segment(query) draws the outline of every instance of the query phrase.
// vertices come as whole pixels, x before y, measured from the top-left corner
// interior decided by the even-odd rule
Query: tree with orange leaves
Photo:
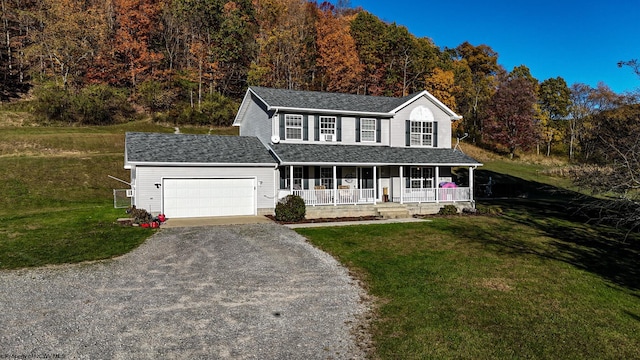
[[[112,0],[111,4],[113,11],[111,22],[113,25],[111,41],[103,51],[89,77],[115,84],[133,87],[148,78],[152,78],[155,72],[159,70],[160,63],[163,58],[162,53],[153,50],[151,44],[152,37],[161,30],[160,13],[164,5],[162,1],[146,0]]]
[[[99,47],[106,37],[106,24],[101,6],[90,1],[66,0],[42,0],[41,5],[35,15],[40,26],[30,34],[32,45],[27,48],[26,53],[33,61],[42,64],[40,73],[48,77],[54,77],[65,90],[70,80],[82,76],[87,66],[91,62]]]
[[[336,13],[334,5],[324,2],[318,10],[317,35],[316,43],[318,50],[317,66],[321,69],[322,82],[322,90],[350,93],[356,93],[358,88],[364,68],[359,59],[354,40],[350,33],[350,20]]]

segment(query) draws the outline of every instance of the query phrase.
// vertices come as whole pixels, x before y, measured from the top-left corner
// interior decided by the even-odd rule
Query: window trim
[[[435,175],[433,167],[421,167],[411,166],[409,170],[409,188],[414,189],[429,189],[434,188],[434,179]],[[414,176],[414,171],[418,171],[417,172],[418,177]],[[416,182],[421,186],[414,186],[414,182]]]
[[[284,128],[285,140],[303,140],[304,134],[303,135],[304,129],[304,119],[303,115],[299,114],[284,114]],[[289,130],[299,130],[299,137],[289,137]],[[299,121],[299,125],[290,125],[289,120]]]
[[[326,186],[325,187],[325,189],[333,189],[333,168],[331,167],[320,167],[320,172],[319,176],[320,180],[320,185]],[[327,177],[326,175],[328,172],[329,176]],[[326,173],[324,172],[327,171]]]
[[[329,141],[324,139],[324,135],[332,135],[331,143],[337,141],[338,127],[337,120],[337,116],[318,116],[319,128],[319,141]]]
[[[304,171],[303,166],[294,166],[293,169],[294,175],[293,179],[294,191],[295,189],[295,185],[300,185],[300,190],[304,190]],[[285,166],[281,169],[284,170],[281,174],[282,183],[280,190],[286,190],[290,189],[290,166]]]
[[[410,146],[415,147],[434,147],[434,137],[438,135],[435,132],[435,121],[411,120],[409,122],[409,141]],[[430,138],[429,144],[425,144],[425,136],[429,136]],[[430,127],[430,132],[426,132],[424,128],[428,126]],[[415,127],[419,129],[419,131],[414,131]],[[414,140],[419,140],[418,142],[414,142]]]
[[[373,143],[377,142],[377,119],[375,118],[360,118],[360,142],[366,142]],[[365,129],[364,123],[365,121],[370,122],[372,122],[373,126],[373,129]],[[364,134],[366,133],[371,135],[370,136],[371,140],[367,140]]]

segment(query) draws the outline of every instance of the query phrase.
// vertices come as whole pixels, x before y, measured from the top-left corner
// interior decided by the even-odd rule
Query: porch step
[[[388,204],[383,204],[376,206],[376,210],[379,216],[385,219],[408,218],[412,216],[409,211],[405,205],[401,204],[394,204],[386,203]]]

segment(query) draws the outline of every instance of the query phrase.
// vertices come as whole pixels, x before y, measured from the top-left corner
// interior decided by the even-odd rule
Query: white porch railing
[[[335,202],[334,201],[334,189],[323,189],[321,190],[294,190],[293,194],[301,197],[305,202],[305,204],[314,206],[317,205],[333,205],[334,203],[337,205],[352,204],[373,204],[375,199],[375,193],[374,189],[339,189],[335,190]]]
[[[304,200],[305,204],[310,206],[323,205],[368,204],[375,204],[375,189],[319,189],[317,190],[293,190],[293,194],[299,196]],[[459,187],[457,188],[449,188],[403,189],[402,203],[433,203],[437,202],[444,203],[451,202],[468,201],[472,200],[469,187]],[[401,202],[400,196],[397,192],[392,199],[393,202]],[[436,201],[436,192],[438,196]]]
[[[469,201],[471,200],[470,188],[466,187],[459,187],[457,188],[442,188],[412,189],[411,188],[403,190],[402,202],[406,203],[425,202],[436,202],[436,190],[438,193],[438,197],[437,201],[445,203],[446,202]],[[401,202],[399,194],[393,197],[393,202]]]

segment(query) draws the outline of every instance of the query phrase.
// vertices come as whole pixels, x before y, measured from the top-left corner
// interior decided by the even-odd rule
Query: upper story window
[[[285,139],[291,139],[302,140],[303,126],[303,119],[302,115],[285,114]]]
[[[376,119],[370,118],[361,118],[360,121],[360,140],[363,142],[376,142]]]
[[[410,146],[433,146],[433,128],[434,130],[433,122],[429,121],[411,121],[410,126]]]
[[[406,146],[427,147],[437,147],[437,124],[433,114],[430,109],[425,106],[418,106],[411,111],[410,118],[406,122]]]
[[[319,121],[320,119],[320,141],[336,141],[336,117],[320,116]]]

